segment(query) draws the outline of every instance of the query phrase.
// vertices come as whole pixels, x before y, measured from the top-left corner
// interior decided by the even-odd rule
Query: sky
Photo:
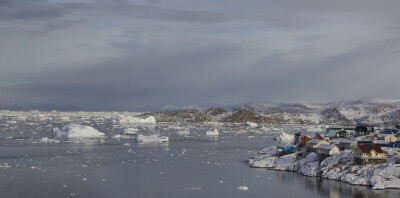
[[[250,102],[270,102],[277,103],[304,100],[348,100],[366,97],[399,98],[400,68],[400,0],[341,0],[331,1],[309,0],[114,0],[0,0],[0,105],[75,105],[87,109],[110,110],[142,110],[150,107],[167,105],[178,106],[209,104],[238,104]]]

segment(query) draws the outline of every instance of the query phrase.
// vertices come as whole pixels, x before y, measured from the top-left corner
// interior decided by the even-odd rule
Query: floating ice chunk
[[[188,135],[191,133],[188,131],[178,131],[177,134],[180,135]]]
[[[65,126],[61,129],[55,128],[54,131],[55,135],[56,133],[56,137],[79,138],[94,138],[101,137],[105,136],[105,134],[90,126],[83,125],[77,124],[70,124]]]
[[[138,131],[138,129],[134,128],[128,128],[124,130],[124,133],[127,134],[136,134]]]
[[[146,136],[141,134],[138,134],[137,138],[137,142],[139,143],[143,143],[158,142],[167,142],[169,141],[168,137],[165,136],[151,135]]]
[[[122,124],[151,124],[156,123],[156,120],[154,116],[150,116],[146,118],[135,117],[131,116],[121,116],[119,120],[119,123]]]
[[[294,141],[294,135],[293,135],[283,132],[282,131],[280,135],[275,137],[275,138],[277,141],[290,143]]]
[[[237,190],[242,191],[247,191],[249,188],[246,186],[239,186],[237,189]]]
[[[246,122],[242,124],[243,126],[252,127],[258,127],[258,125],[259,124],[250,122]]]
[[[41,140],[42,143],[56,143],[61,142],[55,139],[50,139],[46,137],[43,137]]]
[[[206,136],[218,136],[219,134],[218,130],[216,129],[213,130],[215,131],[208,131],[206,132]]]

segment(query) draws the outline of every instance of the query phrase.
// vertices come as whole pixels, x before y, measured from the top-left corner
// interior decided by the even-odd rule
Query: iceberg
[[[277,141],[290,143],[294,141],[294,135],[289,134],[284,132],[283,132],[278,136],[274,138],[277,140]]]
[[[71,138],[96,138],[105,136],[105,134],[90,126],[82,125],[72,123],[74,124],[69,124],[64,126],[62,129],[56,128],[54,129],[54,133],[56,137],[60,138],[64,137]]]
[[[213,130],[215,131],[208,131],[206,132],[206,136],[218,136],[219,134],[218,130],[216,129]]]
[[[119,120],[119,123],[122,124],[152,124],[156,123],[156,120],[154,116],[150,116],[146,118],[135,117],[131,116],[121,116]]]
[[[255,128],[256,127],[258,127],[258,125],[259,124],[250,122],[246,122],[242,124],[243,126]]]

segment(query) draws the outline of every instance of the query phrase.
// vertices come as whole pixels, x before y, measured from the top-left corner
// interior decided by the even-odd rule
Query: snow
[[[289,134],[284,132],[283,132],[278,136],[276,138],[277,141],[290,143],[294,141],[294,135]]]
[[[169,138],[165,136],[160,136],[156,134],[149,135],[145,136],[147,135],[138,134],[137,138],[137,142],[140,143],[148,143],[161,142],[159,143],[164,142],[168,142],[169,140]]]
[[[276,170],[290,171],[294,171],[306,176],[319,176],[326,179],[337,180],[349,183],[355,185],[363,185],[370,186],[374,189],[400,188],[400,164],[394,164],[393,162],[397,161],[397,157],[400,156],[400,150],[392,148],[384,148],[384,150],[387,154],[389,162],[380,164],[372,165],[371,164],[363,166],[354,164],[353,155],[352,150],[343,150],[337,155],[328,157],[320,163],[319,160],[318,155],[314,153],[310,153],[303,157],[299,157],[304,153],[299,152],[279,157],[275,156],[274,147],[268,147],[259,152],[259,155],[249,160],[249,166],[257,168],[268,168]]]
[[[56,137],[79,138],[96,138],[105,136],[105,134],[90,126],[83,125],[79,124],[76,124],[72,123],[74,124],[69,124],[64,126],[62,129],[56,128],[54,130]]]
[[[208,131],[206,132],[206,136],[218,136],[219,134],[218,130],[216,129],[212,130],[214,131]]]

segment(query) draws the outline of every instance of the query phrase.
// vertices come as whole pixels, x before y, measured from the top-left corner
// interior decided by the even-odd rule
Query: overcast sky
[[[333,100],[356,99],[365,97],[400,98],[399,86],[400,80],[400,1],[396,0],[338,0],[332,1],[310,0],[148,0],[86,0],[0,0],[0,104],[32,105],[45,104],[73,105],[91,108],[140,108],[144,106],[217,104],[238,104],[252,101],[285,102],[304,100]]]

